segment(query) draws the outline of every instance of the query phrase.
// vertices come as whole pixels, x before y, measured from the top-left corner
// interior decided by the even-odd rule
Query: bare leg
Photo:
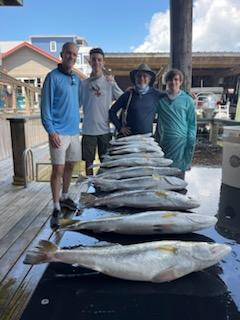
[[[93,165],[93,162],[86,161],[85,164],[85,171],[87,176],[92,176],[93,174],[93,168],[89,168]]]
[[[51,182],[51,186],[53,201],[55,203],[59,202],[60,197],[60,193],[62,181],[64,170],[64,165],[52,165]]]
[[[63,193],[67,193],[71,182],[72,174],[74,168],[75,162],[66,162],[65,165],[63,176]]]

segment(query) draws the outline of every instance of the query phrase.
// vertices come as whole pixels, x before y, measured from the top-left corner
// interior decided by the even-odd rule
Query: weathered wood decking
[[[20,319],[22,313],[45,269],[45,265],[34,266],[24,265],[23,261],[26,251],[36,245],[40,239],[50,239],[56,242],[61,237],[61,233],[53,233],[49,224],[49,220],[52,209],[50,185],[46,182],[31,182],[27,189],[11,185],[11,161],[5,160],[0,162],[0,245],[0,320],[15,320]],[[70,191],[73,198],[77,200],[79,193],[79,189],[73,185]]]

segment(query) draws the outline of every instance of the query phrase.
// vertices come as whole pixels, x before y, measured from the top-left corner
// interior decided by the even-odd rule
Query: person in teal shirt
[[[193,99],[185,92],[180,89],[183,81],[183,75],[181,71],[177,69],[173,69],[168,71],[165,78],[167,87],[166,94],[159,100],[159,104],[157,108],[158,120],[156,136],[160,146],[165,154],[165,157],[173,160],[172,166],[179,168],[182,172],[181,176],[184,180],[186,170],[190,169],[193,156],[196,139],[196,114]]]

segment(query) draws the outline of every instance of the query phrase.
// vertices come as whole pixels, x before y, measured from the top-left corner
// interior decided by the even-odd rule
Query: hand
[[[49,139],[50,143],[53,148],[59,148],[61,144],[61,140],[58,134],[56,133],[52,133],[54,134],[49,134]]]
[[[112,82],[112,84],[115,80],[113,75],[107,75],[105,76],[107,81],[110,82]]]
[[[124,136],[127,136],[131,134],[131,132],[130,127],[122,127],[119,132]]]

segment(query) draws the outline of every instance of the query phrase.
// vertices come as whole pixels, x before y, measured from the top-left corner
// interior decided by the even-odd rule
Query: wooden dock
[[[57,243],[61,236],[60,232],[55,233],[51,230],[49,222],[52,209],[50,186],[48,182],[31,182],[27,188],[12,185],[11,180],[11,160],[0,161],[0,258],[0,320],[17,320],[19,319],[47,265],[32,266],[24,265],[23,261],[27,250],[34,247],[40,239],[49,239]],[[76,202],[79,197],[79,188],[73,184],[70,190],[71,195]]]

